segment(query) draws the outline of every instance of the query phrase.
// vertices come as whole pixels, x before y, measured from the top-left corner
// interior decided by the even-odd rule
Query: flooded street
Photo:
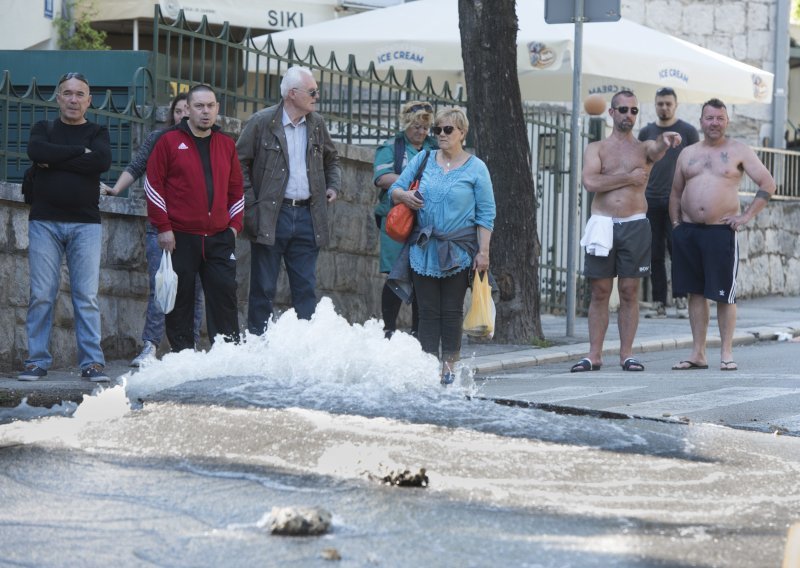
[[[218,345],[208,353],[175,354],[127,378],[127,385],[110,388],[82,403],[71,417],[54,416],[0,425],[0,565],[51,566],[323,566],[322,550],[334,547],[341,555],[340,566],[779,566],[788,525],[800,516],[798,439],[711,426],[559,415],[533,409],[508,407],[482,400],[468,376],[455,389],[438,386],[435,360],[422,354],[413,339],[400,335],[387,343],[378,325],[350,326],[326,308],[311,323],[282,318],[265,335],[240,346]],[[321,506],[333,514],[332,532],[320,538],[271,537],[264,528],[272,506]],[[431,484],[425,489],[388,487],[375,480],[391,472],[425,468]]]

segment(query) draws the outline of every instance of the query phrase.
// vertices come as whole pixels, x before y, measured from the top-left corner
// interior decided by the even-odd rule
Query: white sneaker
[[[144,345],[142,350],[138,356],[131,361],[130,366],[138,368],[140,367],[145,363],[156,359],[157,355],[157,346],[153,343],[149,341],[144,341]]]
[[[675,298],[676,317],[680,319],[687,319],[689,316],[688,312],[687,299],[685,298]]]

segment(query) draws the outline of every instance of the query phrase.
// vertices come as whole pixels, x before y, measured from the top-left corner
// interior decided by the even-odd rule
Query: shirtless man
[[[707,369],[706,338],[709,322],[709,300],[716,301],[718,323],[721,340],[721,371],[734,371],[739,369],[732,356],[732,341],[736,320],[735,294],[738,265],[738,247],[736,232],[764,208],[776,189],[775,181],[751,148],[740,142],[726,138],[725,134],[728,123],[727,108],[721,100],[712,99],[703,104],[700,121],[703,141],[687,148],[679,155],[670,200],[670,216],[673,227],[673,289],[675,293],[689,293],[689,315],[694,347],[689,358],[673,366],[673,370]],[[760,188],[744,213],[740,213],[739,188],[743,173],[747,173]]]
[[[599,255],[588,247],[583,273],[591,280],[591,298],[588,317],[590,345],[590,354],[571,367],[571,372],[593,371],[601,368],[603,343],[609,322],[609,300],[615,276],[619,276],[618,285],[620,304],[618,315],[618,326],[620,338],[620,363],[624,371],[644,371],[644,365],[632,355],[632,347],[638,324],[639,315],[638,300],[640,279],[650,275],[650,256],[651,230],[646,216],[647,206],[645,191],[652,164],[662,158],[668,149],[680,145],[682,137],[677,132],[665,131],[654,140],[640,141],[631,133],[639,110],[636,97],[631,91],[620,91],[612,97],[609,113],[613,121],[613,131],[607,139],[589,144],[585,152],[582,181],[586,189],[595,195],[592,204],[592,217],[587,225],[587,238],[592,225],[600,226],[600,233],[608,236],[608,245]]]

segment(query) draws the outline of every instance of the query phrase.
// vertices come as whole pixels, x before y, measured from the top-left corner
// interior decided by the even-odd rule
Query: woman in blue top
[[[374,163],[374,184],[381,190],[379,202],[375,208],[375,214],[380,232],[380,272],[388,274],[401,252],[403,245],[389,237],[386,232],[386,218],[392,206],[387,191],[397,179],[410,160],[420,152],[437,147],[433,137],[429,135],[433,119],[433,106],[429,103],[418,101],[409,101],[401,107],[399,118],[400,125],[403,131],[379,147],[376,153]],[[381,297],[381,312],[383,317],[385,337],[390,338],[397,328],[396,324],[402,301],[388,285],[384,284]],[[413,300],[411,334],[416,337],[418,326],[418,305]]]
[[[406,258],[419,308],[419,323],[418,338],[424,351],[437,355],[442,362],[441,384],[451,384],[455,378],[454,365],[460,359],[464,297],[469,283],[470,269],[485,271],[489,269],[489,250],[495,215],[495,205],[490,175],[484,162],[465,151],[463,147],[469,124],[466,116],[460,108],[442,109],[436,116],[433,129],[440,149],[431,153],[420,181],[419,196],[406,191],[426,153],[420,151],[388,191],[393,203],[404,203],[417,213],[417,225],[407,244],[408,256],[401,256],[400,263]]]

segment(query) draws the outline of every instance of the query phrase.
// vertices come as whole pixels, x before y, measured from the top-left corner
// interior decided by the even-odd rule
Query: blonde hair
[[[433,108],[431,104],[423,101],[408,101],[401,107],[399,115],[399,121],[401,130],[405,131],[415,122],[425,125],[430,126],[433,116]]]
[[[459,130],[463,131],[465,137],[469,128],[469,122],[465,113],[461,108],[455,107],[449,107],[440,110],[436,115],[434,123],[437,124],[442,120],[449,119]]]

